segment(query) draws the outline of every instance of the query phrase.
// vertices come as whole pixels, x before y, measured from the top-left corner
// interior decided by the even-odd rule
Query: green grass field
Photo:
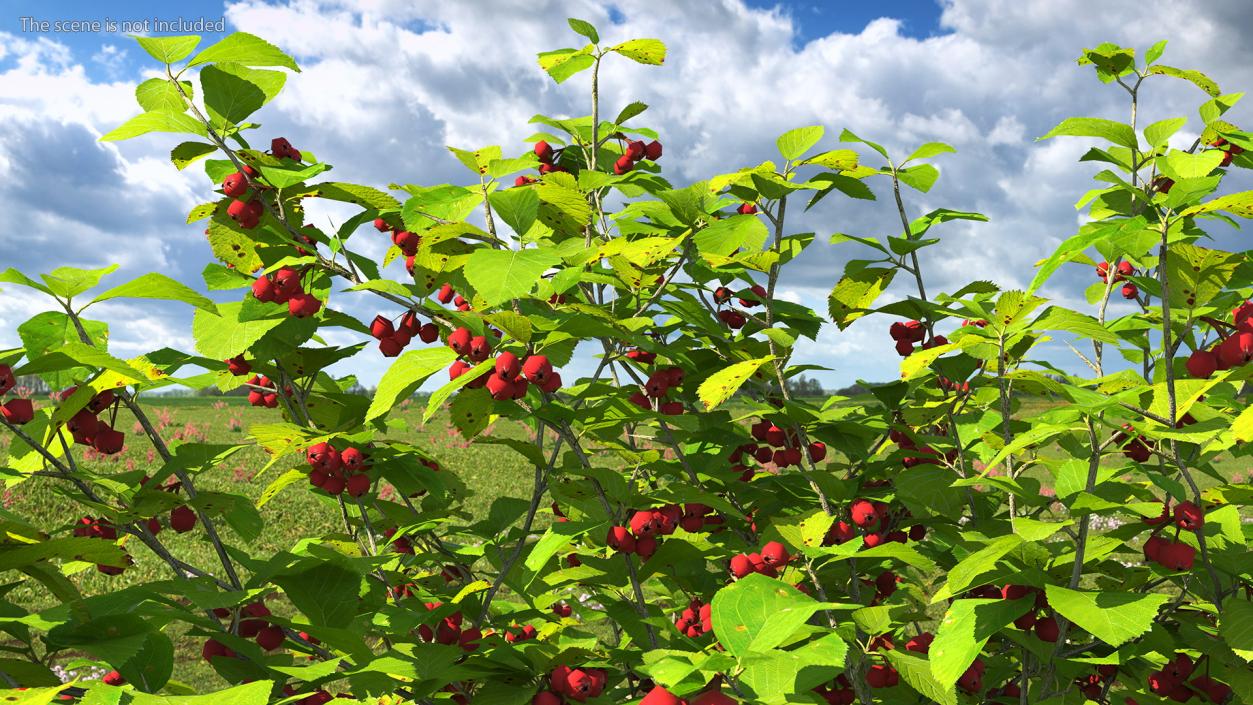
[[[458,474],[470,491],[464,506],[473,517],[485,517],[491,504],[501,496],[529,500],[533,472],[513,450],[503,446],[466,443],[441,413],[422,425],[423,403],[412,400],[393,413],[409,431],[399,434],[400,440],[415,441],[434,455],[443,466]],[[234,443],[240,441],[251,424],[272,423],[279,417],[276,411],[250,407],[243,398],[186,397],[150,400],[145,407],[167,441]],[[277,499],[260,508],[267,529],[256,540],[246,544],[224,527],[227,542],[245,546],[253,555],[266,556],[289,547],[303,537],[343,531],[339,512],[328,499],[314,494],[304,482],[288,486]],[[63,494],[64,481],[38,476],[5,488],[2,499],[5,508],[50,533],[64,535],[83,510]],[[289,468],[303,463],[295,455],[287,465],[256,474],[267,460],[264,451],[252,447],[232,457],[226,464],[196,476],[198,489],[242,494],[255,502],[269,483]],[[119,577],[105,577],[89,566],[73,577],[86,594],[99,594],[129,583],[170,578],[168,567],[144,547],[131,547],[135,565]],[[129,445],[123,453],[109,458],[84,459],[89,466],[102,473],[132,469],[153,472],[161,466],[130,414],[123,409],[114,425],[128,433]],[[199,529],[181,536],[167,529],[160,537],[175,555],[215,573],[221,573],[214,551]],[[199,688],[215,684],[219,679],[199,658],[199,640],[176,639],[176,679]],[[35,609],[56,604],[52,598],[38,589],[22,586],[9,595],[14,602]],[[500,420],[487,432],[495,436],[522,438],[527,430],[517,421]],[[1222,474],[1232,477],[1248,471],[1234,460],[1220,464]],[[1051,405],[1046,402],[1026,402],[1017,415],[1034,415]],[[1051,478],[1043,469],[1032,469],[1027,472],[1048,487]],[[1198,473],[1198,481],[1207,487],[1215,481]],[[1121,463],[1121,455],[1110,454],[1108,463]],[[536,527],[543,528],[548,519],[541,513]]]

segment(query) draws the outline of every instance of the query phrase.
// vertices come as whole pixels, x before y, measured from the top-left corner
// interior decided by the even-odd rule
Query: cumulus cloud
[[[923,141],[946,141],[959,151],[935,159],[944,176],[930,193],[905,193],[907,218],[941,207],[986,213],[990,223],[951,222],[934,228],[942,243],[921,253],[931,291],[953,290],[974,276],[1015,288],[1030,282],[1034,265],[1082,222],[1073,204],[1090,186],[1094,165],[1076,163],[1088,146],[1083,139],[1034,140],[1066,116],[1087,115],[1126,120],[1128,102],[1118,87],[1103,86],[1074,61],[1080,50],[1108,40],[1143,49],[1162,38],[1171,39],[1163,62],[1206,71],[1230,92],[1253,86],[1253,50],[1242,38],[1253,32],[1253,19],[1242,0],[1110,0],[1095,14],[1084,1],[943,0],[939,30],[921,38],[904,34],[899,19],[880,18],[859,29],[800,41],[799,22],[786,8],[752,9],[739,0],[700,3],[498,0],[488,3],[413,3],[400,0],[247,0],[227,4],[225,15],[231,27],[261,35],[295,55],[304,69],[258,117],[266,137],[282,133],[336,167],[333,178],[364,183],[465,183],[472,178],[444,149],[498,144],[521,153],[535,113],[569,117],[588,113],[588,74],[556,87],[535,64],[535,52],[579,43],[564,22],[571,15],[597,24],[605,44],[645,35],[664,39],[670,50],[663,69],[620,61],[607,64],[600,78],[603,115],[637,99],[652,106],[639,120],[659,130],[666,145],[665,172],[678,184],[775,158],[774,137],[793,126],[822,123],[828,131],[819,149],[835,148],[842,127],[885,145],[898,159]],[[205,195],[206,179],[195,168],[176,173],[165,161],[171,140],[153,137],[109,146],[93,140],[137,111],[131,92],[138,75],[92,82],[82,62],[113,63],[123,48],[80,57],[54,41],[0,35],[0,55],[12,66],[0,75],[0,201],[13,225],[0,236],[9,260],[29,271],[47,270],[70,259],[83,266],[122,262],[121,276],[158,268],[192,280],[210,256],[198,229],[183,223],[185,210]],[[881,200],[866,203],[832,196],[806,214],[790,208],[790,231],[817,233],[807,254],[789,266],[783,296],[824,311],[826,294],[848,259],[869,255],[858,244],[827,244],[833,232],[883,237],[900,233],[901,221],[884,183],[869,181]],[[896,370],[882,326],[872,319],[798,345],[798,359],[833,369],[820,377],[828,386],[895,377]],[[1189,116],[1192,139],[1199,130],[1194,108],[1205,96],[1187,83],[1158,77],[1146,85],[1139,125],[1173,115]],[[154,326],[186,331],[186,310],[157,307],[125,314],[143,316],[145,324],[114,335],[122,346],[149,339]],[[1046,292],[1076,306],[1092,272],[1065,268]],[[339,366],[372,384],[386,362],[367,354]],[[310,210],[314,224],[340,223],[351,211],[334,207]],[[366,319],[376,311],[356,296],[338,306]],[[385,243],[363,232],[357,239],[371,255],[381,255]],[[907,282],[897,282],[888,297],[911,295]],[[1249,188],[1244,174],[1230,178],[1228,188]],[[1232,233],[1219,229],[1219,243],[1231,243]],[[1233,120],[1247,119],[1248,107],[1239,106]],[[66,241],[102,245],[66,249]],[[879,157],[862,149],[872,166]]]

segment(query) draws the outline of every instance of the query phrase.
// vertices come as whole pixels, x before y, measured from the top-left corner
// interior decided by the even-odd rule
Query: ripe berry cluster
[[[395,357],[416,337],[425,343],[435,342],[439,336],[439,328],[432,322],[422,324],[415,311],[408,311],[400,316],[398,325],[381,314],[377,315],[370,325],[370,334],[379,341],[379,349],[385,357]]]
[[[522,399],[532,383],[545,393],[555,393],[562,385],[560,373],[555,371],[547,357],[542,355],[529,355],[522,361],[512,351],[502,351],[496,357],[493,371],[489,374],[480,376],[466,384],[467,388],[486,388],[495,400]],[[485,335],[475,336],[468,328],[459,327],[448,336],[447,343],[458,355],[466,357],[470,362],[458,359],[449,368],[450,379],[456,379],[473,368],[474,364],[487,360],[492,355],[492,347]],[[496,337],[500,337],[500,331],[493,331]]]
[[[607,680],[607,675],[603,669],[593,668],[572,668],[560,664],[549,673],[549,690],[539,692],[532,699],[532,705],[560,705],[567,700],[578,702],[584,702],[590,698],[598,697],[604,690]]]
[[[1114,275],[1114,283],[1124,281],[1129,276],[1135,274],[1134,266],[1130,262],[1123,260],[1117,264]],[[1133,283],[1126,283],[1121,289],[1121,295],[1128,300],[1137,298],[1139,292],[1138,287]],[[1103,261],[1097,265],[1096,272],[1099,279],[1103,282],[1108,283],[1108,278],[1110,271],[1110,266],[1108,262]]]
[[[1163,503],[1162,512],[1158,517],[1144,519],[1145,524],[1155,527],[1151,535],[1144,543],[1143,550],[1146,560],[1156,563],[1170,571],[1191,570],[1196,554],[1196,548],[1178,539],[1181,531],[1200,532],[1204,524],[1204,510],[1192,502],[1184,501],[1177,504],[1172,513],[1168,497]],[[1172,524],[1175,529],[1173,539],[1168,539],[1160,534]]]
[[[1216,372],[1242,366],[1253,360],[1253,301],[1247,301],[1232,311],[1232,322],[1229,331],[1216,325],[1222,339],[1208,350],[1199,349],[1192,353],[1186,363],[1186,368],[1191,376],[1198,378],[1209,378]]]
[[[642,141],[629,141],[624,152],[614,163],[614,174],[623,175],[631,171],[634,167],[636,162],[646,159],[650,161],[656,161],[661,158],[663,150],[661,143],[655,140],[647,144]]]
[[[311,468],[309,479],[311,485],[321,489],[332,495],[339,495],[346,492],[353,497],[360,497],[370,490],[372,480],[368,474],[371,464],[368,455],[359,448],[350,446],[341,451],[336,449],[328,442],[321,442],[306,448],[306,462]]]
[[[654,400],[657,400],[656,411],[666,415],[682,415],[685,410],[683,403],[677,400],[662,401],[672,390],[682,386],[684,379],[684,371],[676,366],[655,370],[647,379],[641,389],[633,393],[627,400],[641,409],[654,410]],[[643,356],[639,355],[642,351],[627,352],[627,357],[642,362],[646,361],[650,363],[655,359],[655,355],[648,353]],[[632,353],[636,353],[632,358]]]
[[[301,272],[289,267],[282,267],[271,274],[259,276],[252,285],[252,292],[257,301],[287,304],[290,315],[297,318],[304,318],[314,315],[320,310],[322,302],[312,295],[304,291]]]
[[[717,317],[729,328],[733,330],[740,330],[747,322],[748,318],[744,313],[733,308],[721,308],[735,296],[731,289],[725,286],[720,286],[715,289],[712,295],[714,301],[718,307]],[[762,285],[754,284],[749,289],[750,294],[741,294],[737,300],[742,308],[752,308],[762,305],[768,297],[768,291]],[[749,206],[754,210],[751,212],[756,212],[755,206]]]
[[[675,620],[675,626],[678,631],[690,638],[699,638],[713,631],[711,603],[705,602],[699,598],[693,598]]]
[[[784,545],[776,541],[771,541],[762,546],[759,553],[739,554],[730,558],[730,574],[738,580],[754,572],[772,578],[777,578],[782,570],[792,558]]]
[[[889,328],[889,336],[896,341],[895,349],[901,357],[907,357],[913,353],[915,344],[922,343],[921,348],[928,349],[950,343],[944,335],[933,335],[930,340],[926,340],[928,333],[928,328],[919,320],[910,320],[905,322],[896,321]]]
[[[103,390],[95,395],[90,402],[66,423],[66,429],[70,431],[76,443],[92,447],[102,454],[111,455],[122,452],[126,435],[111,426],[111,422],[98,418],[102,412],[116,405],[116,398],[113,390]],[[63,401],[69,398],[78,388],[71,387],[61,392],[60,399]]]
[[[689,699],[679,698],[662,686],[656,685],[644,696],[639,705],[735,705],[737,701],[724,694],[720,691],[720,681],[716,680],[710,684],[711,689],[702,692]],[[542,705],[537,702],[532,705]]]
[[[12,398],[0,406],[0,415],[9,423],[15,425],[23,425],[32,420],[34,415],[34,407],[30,399],[20,398]],[[11,367],[0,363],[0,397],[12,390],[16,383]]]

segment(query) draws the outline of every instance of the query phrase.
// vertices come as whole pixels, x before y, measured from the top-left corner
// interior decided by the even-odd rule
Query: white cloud
[[[991,223],[951,222],[932,230],[943,242],[921,253],[930,291],[953,290],[973,277],[1021,288],[1033,277],[1033,264],[1075,231],[1083,216],[1072,207],[1101,165],[1077,162],[1090,141],[1070,138],[1033,141],[1067,115],[1128,119],[1127,97],[1074,63],[1081,49],[1109,40],[1143,49],[1164,36],[1171,37],[1163,62],[1208,72],[1229,92],[1253,86],[1253,49],[1242,39],[1253,32],[1253,18],[1242,0],[1112,0],[1093,13],[1089,1],[943,0],[942,34],[921,39],[903,36],[899,21],[879,18],[856,33],[835,33],[797,46],[797,22],[786,11],[750,9],[737,0],[700,3],[615,2],[622,22],[611,22],[609,4],[592,0],[497,0],[485,3],[413,3],[400,0],[293,0],[285,5],[246,0],[225,9],[231,26],[263,36],[297,56],[304,71],[290,76],[284,93],[258,116],[264,139],[281,134],[336,166],[331,178],[373,184],[466,182],[469,175],[443,147],[501,144],[508,153],[524,152],[531,114],[578,115],[588,113],[588,73],[557,87],[536,67],[535,52],[580,43],[564,23],[568,15],[595,22],[606,45],[635,36],[659,36],[670,46],[664,69],[608,61],[601,75],[602,116],[638,98],[652,107],[636,121],[659,129],[666,147],[665,173],[678,184],[775,158],[774,136],[798,125],[823,124],[828,134],[818,148],[834,148],[841,127],[883,144],[899,157],[923,141],[946,140],[960,151],[935,160],[944,176],[930,193],[905,192],[909,217],[940,207],[984,212]],[[90,140],[134,114],[133,81],[93,82],[69,50],[53,41],[0,35],[0,57],[13,63],[0,77],[0,202],[18,228],[0,235],[0,245],[20,244],[19,266],[39,271],[63,262],[66,236],[92,244],[71,250],[84,265],[120,261],[130,274],[157,267],[193,280],[209,256],[196,228],[182,223],[182,211],[207,196],[205,177],[194,167],[180,174],[167,165],[168,135],[103,146]],[[782,295],[825,311],[825,297],[847,258],[868,256],[857,244],[827,245],[833,231],[880,237],[900,232],[899,217],[883,184],[870,182],[882,199],[868,204],[832,196],[807,214],[792,210],[790,230],[816,232],[815,243],[787,272]],[[800,343],[798,358],[836,368],[827,385],[895,376],[895,363],[874,319]],[[1145,82],[1139,125],[1180,114],[1194,119],[1171,143],[1186,147],[1199,130],[1194,106],[1205,96],[1184,82],[1158,77]],[[1047,290],[1078,307],[1092,272],[1066,266]],[[369,351],[341,367],[372,383],[386,363]],[[161,312],[137,330],[188,328],[185,311]],[[371,256],[381,256],[386,239],[365,229],[353,239]],[[314,207],[308,218],[320,226],[347,218],[348,209]],[[344,302],[348,311],[369,318],[374,306],[356,298]],[[46,166],[65,153],[74,156],[74,170]],[[889,296],[910,295],[903,277]],[[1249,112],[1241,105],[1232,115],[1238,124]],[[58,183],[73,183],[70,194],[58,194]],[[1239,174],[1230,187],[1250,181]]]

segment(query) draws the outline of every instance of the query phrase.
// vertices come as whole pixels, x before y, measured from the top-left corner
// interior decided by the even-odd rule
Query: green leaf
[[[1045,135],[1037,139],[1037,141],[1058,136],[1077,136],[1096,137],[1105,139],[1115,144],[1132,149],[1137,149],[1138,145],[1135,132],[1129,125],[1107,119],[1074,117],[1065,119]]]
[[[570,17],[567,21],[571,29],[577,33],[587,38],[594,43],[599,43],[599,36],[594,26],[590,23],[586,21]]]
[[[485,388],[465,389],[455,397],[450,407],[449,413],[451,421],[464,438],[470,439],[486,428],[490,421],[490,413],[494,405],[493,399]]]
[[[1199,71],[1181,69],[1159,64],[1148,68],[1147,73],[1151,75],[1165,75],[1189,81],[1212,97],[1221,95],[1221,89],[1215,81]]]
[[[538,217],[539,203],[539,196],[533,188],[522,187],[496,191],[488,195],[488,200],[493,210],[501,219],[505,221],[516,234],[523,235],[527,233]]]
[[[298,191],[295,197],[303,197],[310,196],[343,202],[377,210],[395,210],[401,208],[400,202],[389,194],[374,188],[356,184],[341,182],[323,182],[304,187]]]
[[[1229,647],[1238,655],[1247,661],[1253,661],[1253,604],[1246,600],[1236,599],[1229,599],[1225,603],[1219,628],[1219,633]]]
[[[187,114],[167,111],[149,111],[136,116],[99,138],[100,141],[120,141],[152,132],[191,133],[202,137],[207,134],[203,124]]]
[[[539,65],[559,84],[576,74],[594,65],[596,60],[585,50],[561,49],[548,52],[543,52],[538,55]]]
[[[945,153],[955,153],[956,149],[948,144],[940,142],[928,142],[917,148],[902,164],[917,159],[927,159]]]
[[[1177,180],[1203,178],[1219,167],[1224,156],[1223,152],[1219,150],[1205,150],[1195,154],[1191,154],[1173,149],[1169,154],[1156,160],[1157,165],[1162,174],[1172,179]]]
[[[213,301],[168,276],[158,273],[149,273],[129,282],[112,288],[96,296],[91,303],[116,298],[132,298],[180,301],[216,314],[217,308]]]
[[[163,112],[182,113],[187,109],[187,104],[179,90],[170,80],[158,78],[153,78],[144,81],[137,86],[135,91],[136,99],[142,109],[147,112]],[[192,95],[190,83],[183,82],[183,86],[188,95]]]
[[[217,360],[225,360],[236,356],[246,351],[268,332],[283,323],[285,319],[280,317],[242,321],[238,319],[243,305],[239,301],[217,305],[217,313],[202,308],[195,311],[192,329],[197,351],[206,357]]]
[[[965,506],[964,497],[961,490],[951,486],[956,477],[952,471],[940,466],[923,464],[903,470],[899,475],[896,484],[897,496],[910,510],[913,515],[920,518],[935,515],[946,517],[956,520],[961,516]]]
[[[801,161],[798,165],[816,165],[823,166],[836,171],[847,171],[855,169],[858,165],[858,155],[854,150],[844,149],[826,151]],[[861,183],[855,180],[856,183]]]
[[[1004,556],[1022,544],[1023,538],[1012,534],[999,537],[983,548],[968,555],[948,572],[945,588],[936,592],[932,599],[934,603],[960,593],[972,586],[979,577],[994,570],[998,561]]]
[[[932,165],[926,163],[898,169],[896,173],[900,181],[921,192],[928,192],[939,177],[939,170]]]
[[[794,129],[784,133],[776,139],[776,144],[782,157],[786,160],[794,160],[800,157],[817,143],[823,136],[826,130],[821,126],[808,126]]]
[[[569,521],[552,523],[532,548],[524,562],[525,567],[532,572],[539,572],[557,552],[561,550],[577,537],[605,526],[605,522],[601,521],[589,522],[578,522]]]
[[[853,322],[867,313],[875,301],[890,284],[895,275],[896,269],[880,268],[865,268],[845,274],[834,287],[828,299],[828,311],[831,318],[842,331]]]
[[[735,656],[742,658],[752,651],[761,652],[781,645],[809,620],[820,607],[819,603],[789,584],[754,573],[718,591],[712,601],[712,622],[720,644]]]
[[[495,306],[509,300],[526,296],[533,290],[545,271],[561,262],[561,258],[549,247],[535,249],[511,250],[478,249],[471,254],[464,268],[466,279],[487,307]]]
[[[734,215],[714,222],[695,233],[692,240],[700,254],[729,256],[742,247],[751,250],[758,250],[769,234],[765,223],[758,217],[751,215]]]
[[[1133,236],[1146,230],[1147,222],[1142,216],[1104,224],[1090,224],[1083,226],[1077,234],[1070,237],[1061,244],[1050,257],[1042,262],[1027,292],[1034,293],[1064,263],[1074,255],[1101,241]]]
[[[253,69],[234,63],[221,63],[205,67],[200,73],[204,102],[211,120],[218,125],[239,124],[280,92],[286,80],[286,74],[278,71]]]
[[[1187,216],[1219,210],[1226,211],[1243,218],[1253,218],[1253,191],[1245,191],[1220,197],[1183,210],[1180,215]]]
[[[930,700],[941,705],[957,705],[956,691],[953,685],[943,686],[932,674],[929,660],[902,651],[889,650],[883,652],[890,663],[898,672],[902,680],[913,689]]]
[[[1150,47],[1145,54],[1145,61],[1147,65],[1151,65],[1160,58],[1167,44],[1167,40],[1160,40]]]
[[[490,359],[478,364],[470,370],[464,371],[461,375],[442,386],[430,395],[423,417],[424,423],[430,420],[442,407],[447,398],[453,393],[461,389],[474,380],[486,373],[494,367],[494,360]]]
[[[1059,330],[1077,333],[1089,339],[1110,343],[1115,343],[1119,342],[1119,337],[1102,325],[1095,318],[1070,310],[1054,306],[1045,310],[1032,324],[1032,330]]]
[[[40,275],[52,292],[59,296],[66,298],[76,296],[96,286],[102,278],[116,270],[119,266],[115,264],[99,269],[88,270],[71,267],[60,267],[47,274]]]
[[[217,148],[213,145],[199,142],[189,141],[181,143],[171,150],[170,156],[172,164],[179,170],[183,169],[202,158],[213,153]],[[200,217],[207,217],[214,209],[217,204],[202,204],[196,208],[208,207],[208,212]],[[200,218],[192,219],[190,213],[188,223],[194,222]],[[194,208],[192,213],[197,212]]]
[[[865,144],[873,149],[886,159],[888,158],[888,154],[885,148],[878,144],[864,139],[858,136],[847,129],[843,129],[839,138],[841,142],[855,142]]]
[[[655,65],[663,65],[666,54],[666,47],[659,39],[633,39],[614,46],[610,50],[642,64]]]
[[[293,605],[316,626],[345,628],[349,626],[356,614],[362,578],[359,574],[332,563],[322,563],[302,571],[276,576],[272,580],[282,588]]]
[[[215,692],[198,695],[154,695],[138,692],[132,693],[131,705],[267,705],[273,684],[268,680],[261,680]]]
[[[0,571],[6,571],[20,568],[43,561],[54,559],[65,561],[82,560],[118,567],[125,566],[123,551],[114,542],[84,537],[63,537],[45,540],[34,544],[0,544]]]
[[[369,422],[386,414],[399,402],[414,392],[429,376],[451,364],[458,356],[451,348],[441,346],[407,351],[397,358],[383,375],[365,417],[365,421]]]
[[[11,267],[0,273],[0,283],[9,283],[16,284],[30,288],[49,294],[53,294],[52,290],[42,284],[31,279],[21,272]]]
[[[1053,585],[1046,585],[1046,593],[1050,607],[1075,624],[1111,646],[1117,647],[1149,631],[1160,607],[1170,599],[1169,595],[1158,593],[1143,594],[1120,592],[1081,592]]]
[[[37,314],[17,327],[17,332],[26,350],[27,359],[33,361],[46,353],[72,342],[80,342],[80,337],[76,328],[68,315],[55,311],[48,311]],[[108,328],[105,323],[80,319],[84,329],[93,342],[99,345],[106,345],[108,338]]]
[[[1165,145],[1171,136],[1188,123],[1186,118],[1178,117],[1164,119],[1153,123],[1144,128],[1144,134],[1146,141],[1150,147],[1156,147]]]
[[[615,124],[620,124],[624,123],[628,120],[641,114],[647,110],[649,106],[643,102],[635,101],[625,106],[614,120]]]
[[[262,263],[257,251],[257,245],[248,235],[221,222],[216,218],[209,223],[207,238],[211,249],[219,260],[232,265],[237,272],[249,274],[262,267]]]
[[[706,410],[710,411],[726,401],[764,364],[775,358],[769,355],[761,358],[736,363],[715,373],[702,382],[697,391],[698,397],[704,405]]]
[[[179,61],[188,56],[194,50],[201,40],[200,35],[154,37],[131,35],[148,54],[158,61],[169,64]]]
[[[952,687],[979,654],[990,637],[1027,611],[1031,605],[1033,598],[1028,597],[1017,600],[963,599],[955,600],[949,607],[937,630],[929,652],[931,673],[943,688]]]
[[[1167,268],[1170,279],[1170,306],[1188,310],[1205,306],[1223,291],[1244,259],[1241,255],[1220,250],[1205,248],[1185,243],[1173,243],[1168,253]]]
[[[795,702],[812,702],[790,698],[791,693],[802,693],[833,679],[845,664],[848,647],[838,633],[829,633],[790,651],[772,651],[764,653],[752,653],[742,660],[743,672],[740,681],[750,689],[746,702],[774,705]]]
[[[293,59],[268,42],[254,35],[242,32],[235,32],[225,37],[197,54],[187,65],[189,67],[208,63],[225,62],[239,63],[245,66],[281,66],[300,73],[299,68]]]

